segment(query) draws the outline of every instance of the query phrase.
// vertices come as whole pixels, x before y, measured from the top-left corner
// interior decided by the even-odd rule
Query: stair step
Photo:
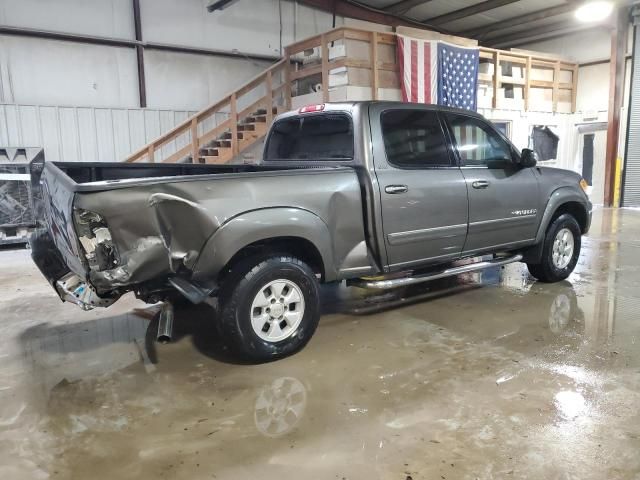
[[[232,136],[231,132],[226,132],[219,138],[222,140],[227,141],[231,141]],[[251,132],[244,132],[238,129],[238,138],[240,139],[244,138],[244,134],[248,134]]]
[[[250,131],[255,131],[256,129],[256,125],[252,123],[248,123],[246,124],[239,124],[237,128],[239,132]]]
[[[263,108],[255,111],[252,115],[258,116],[267,114],[267,109]],[[274,106],[273,108],[272,106],[272,112],[273,114],[277,114],[278,112],[278,107]]]
[[[243,120],[243,123],[266,123],[267,120],[266,115],[253,115],[248,117]]]

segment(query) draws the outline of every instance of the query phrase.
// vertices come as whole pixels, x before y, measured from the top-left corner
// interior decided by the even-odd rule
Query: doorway
[[[604,129],[594,130],[590,128],[581,128],[578,155],[581,164],[580,171],[583,177],[587,182],[589,186],[588,191],[589,198],[594,205],[602,205],[604,202],[604,184],[605,168],[606,146],[606,124]]]

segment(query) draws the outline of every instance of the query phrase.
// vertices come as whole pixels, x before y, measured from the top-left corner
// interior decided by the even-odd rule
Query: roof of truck
[[[431,110],[455,113],[462,113],[466,115],[481,117],[483,116],[475,111],[433,104],[428,104],[394,101],[366,100],[368,101],[336,102],[327,102],[315,104],[310,104],[297,109],[293,109],[278,116],[283,117],[296,116],[304,113],[301,111],[306,107],[323,106],[321,110],[311,111],[305,113],[318,113],[328,111],[354,111],[352,110],[367,108],[372,105],[379,105],[383,107],[391,108],[399,106],[413,106],[418,109]]]

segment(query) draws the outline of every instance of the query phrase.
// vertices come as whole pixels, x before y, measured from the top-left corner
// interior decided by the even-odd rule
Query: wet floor
[[[229,356],[211,328],[213,313],[207,307],[177,310],[176,342],[168,345],[154,344],[157,308],[126,297],[107,310],[84,312],[59,300],[28,259],[28,251],[0,251],[0,475],[1,479],[202,479],[291,478],[314,479],[640,479],[640,213],[636,210],[597,210],[576,271],[566,282],[549,285],[535,283],[521,263],[406,290],[366,295],[356,289],[324,288],[321,325],[305,350],[287,359],[266,365],[239,365]]]

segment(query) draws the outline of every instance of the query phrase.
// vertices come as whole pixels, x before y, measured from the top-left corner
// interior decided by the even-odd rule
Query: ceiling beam
[[[407,26],[416,28],[429,29],[440,33],[453,34],[445,29],[397,15],[387,11],[365,6],[361,4],[349,2],[342,0],[298,0],[298,2],[318,9],[334,13],[341,16],[357,19],[390,26]]]
[[[402,15],[417,6],[429,3],[434,0],[403,0],[395,3],[384,8],[383,10],[396,15]]]
[[[573,0],[566,4],[532,12],[528,14],[513,17],[470,30],[464,31],[464,34],[473,37],[482,37],[488,34],[513,27],[568,13],[572,11],[576,8],[575,2]]]
[[[438,16],[426,19],[422,22],[434,25],[440,25],[471,16],[480,13],[498,8],[509,4],[517,2],[521,0],[486,0],[486,1],[464,8],[457,10]]]
[[[579,23],[575,21],[563,21],[547,25],[542,26],[529,30],[524,30],[507,34],[499,37],[489,39],[484,43],[495,48],[501,48],[518,45],[526,43],[539,41],[547,39],[551,37],[556,37],[579,31],[605,27],[608,26],[600,24],[596,25]]]

